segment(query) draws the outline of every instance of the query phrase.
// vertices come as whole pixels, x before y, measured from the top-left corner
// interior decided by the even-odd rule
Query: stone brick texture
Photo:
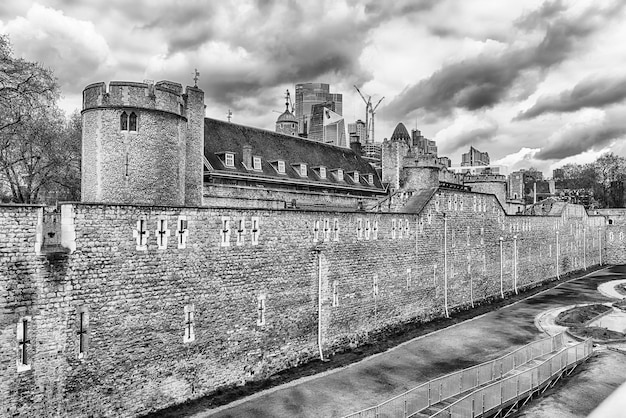
[[[154,204],[200,206],[202,197],[204,94],[198,88],[188,87],[184,96],[180,84],[159,81],[156,85],[128,82],[111,82],[107,93],[105,83],[97,83],[86,87],[83,94],[82,200],[90,202],[134,202],[138,204]],[[136,131],[120,130],[120,116],[125,111],[129,116],[132,111],[138,116]]]
[[[606,261],[616,259],[610,251],[623,251],[623,247],[606,244],[604,216],[588,216],[581,207],[569,205],[561,217],[507,216],[493,195],[439,189],[419,214],[254,209],[250,208],[206,208],[71,204],[76,246],[72,253],[37,253],[42,207],[0,206],[0,262],[0,416],[101,416],[122,417],[142,414],[260,378],[318,357],[318,285],[321,281],[321,327],[324,355],[368,342],[372,335],[409,322],[427,321],[444,315],[446,294],[450,311],[467,308],[480,301],[512,293],[516,282],[520,290],[560,275],[600,263],[600,244]],[[17,373],[16,325],[22,316],[32,317],[31,370]],[[88,311],[88,349],[83,359],[78,357],[78,315]],[[194,329],[195,341],[185,344],[185,306],[193,304],[195,309]],[[166,249],[157,249],[157,220],[166,218],[171,235]],[[148,227],[147,250],[139,250],[133,232],[142,218]],[[177,246],[177,223],[182,214],[189,221],[186,249]],[[265,295],[265,325],[257,325],[259,295]],[[253,245],[252,217],[259,218],[258,245]],[[228,246],[223,246],[224,216],[229,218]],[[239,219],[244,219],[243,244],[237,245]]]

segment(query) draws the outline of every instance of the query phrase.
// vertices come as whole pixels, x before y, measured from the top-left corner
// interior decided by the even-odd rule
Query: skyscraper
[[[461,166],[488,166],[490,163],[489,154],[486,152],[481,152],[471,146],[469,152],[462,154],[462,159]]]
[[[328,102],[333,102],[334,106],[333,111],[342,116],[342,94],[334,93],[330,93],[330,89],[329,84],[323,83],[301,83],[296,84],[295,101],[295,115],[298,121],[299,127],[299,133],[309,135],[313,105]]]
[[[348,126],[348,136],[351,136],[356,135],[359,139],[360,144],[365,144],[365,140],[366,128],[365,122],[359,119],[354,123],[349,123]]]

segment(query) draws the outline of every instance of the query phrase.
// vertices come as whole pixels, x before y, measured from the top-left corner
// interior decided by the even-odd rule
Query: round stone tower
[[[83,92],[82,131],[82,200],[89,202],[103,202],[110,203],[200,206],[202,197],[203,146],[204,126],[204,93],[196,87],[187,87],[185,94],[180,84],[167,81],[161,81],[155,84],[127,82],[109,82],[108,91],[105,82],[88,85]]]

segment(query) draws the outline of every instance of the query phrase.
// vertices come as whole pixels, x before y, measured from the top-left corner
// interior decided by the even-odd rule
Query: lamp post
[[[500,284],[501,296],[504,300],[503,281],[503,236],[499,237],[500,245]]]

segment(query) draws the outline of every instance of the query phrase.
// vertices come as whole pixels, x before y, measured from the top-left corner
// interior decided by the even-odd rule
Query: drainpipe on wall
[[[448,285],[447,280],[448,280],[447,257],[447,219],[445,213],[443,213],[444,225],[444,305],[446,317],[449,318],[448,303]]]
[[[504,300],[503,283],[503,236],[499,237],[500,245],[500,284],[501,296]]]
[[[583,267],[586,271],[587,269],[587,229],[583,224]]]
[[[599,263],[601,267],[602,265],[602,250],[601,233],[602,231],[600,227],[598,231],[599,241],[599,256],[600,260]]]
[[[321,250],[316,249],[318,261],[318,344],[320,359],[322,361],[324,361],[322,345],[322,267]]]
[[[559,278],[559,232],[557,229],[556,234],[556,276],[558,280]]]
[[[518,294],[517,281],[518,276],[517,273],[517,235],[514,235],[513,240],[514,238],[514,287],[515,293]]]

